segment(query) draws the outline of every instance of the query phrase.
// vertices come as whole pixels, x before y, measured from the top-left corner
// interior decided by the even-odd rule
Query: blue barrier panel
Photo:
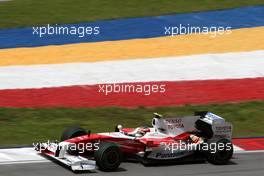
[[[65,27],[69,27],[73,26],[77,28],[84,26],[91,26],[93,27],[98,26],[100,29],[100,34],[96,35],[88,35],[82,38],[75,35],[46,35],[40,38],[38,35],[32,35],[33,31],[32,27],[25,28],[5,29],[0,30],[0,48],[30,47],[50,45],[58,45],[74,43],[120,40],[139,38],[147,38],[165,36],[165,26],[177,26],[181,25],[186,26],[209,27],[213,26],[232,27],[232,29],[253,27],[264,26],[264,6],[254,6],[250,7],[246,7],[226,10],[181,14],[162,16],[138,18],[111,20],[99,21],[91,23],[86,23],[63,25]]]

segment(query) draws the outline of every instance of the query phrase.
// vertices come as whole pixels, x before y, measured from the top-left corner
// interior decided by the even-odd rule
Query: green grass
[[[102,19],[108,19],[125,18],[161,15],[175,13],[185,13],[190,12],[214,10],[256,5],[264,5],[264,0],[211,0],[134,0],[42,0],[12,0],[14,1],[0,3],[0,28],[6,28],[28,26],[32,26],[44,24],[52,24],[75,23],[99,20]]]
[[[165,116],[186,115],[191,115],[194,111],[201,110],[209,110],[225,118],[234,124],[234,136],[238,137],[245,136],[264,136],[264,101],[260,102],[250,102],[235,104],[230,104],[195,106],[190,105],[182,107],[166,107],[148,108],[140,107],[135,109],[117,108],[118,107],[101,108],[63,109],[65,108],[51,109],[26,109],[4,108],[0,108],[0,146],[5,146],[29,144],[42,141],[59,139],[61,133],[66,127],[74,125],[79,125],[94,132],[98,132],[113,131],[115,124],[121,124],[125,127],[135,127],[145,123],[150,124],[154,112],[158,112],[164,114]]]

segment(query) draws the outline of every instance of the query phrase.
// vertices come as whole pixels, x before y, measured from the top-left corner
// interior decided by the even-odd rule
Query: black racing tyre
[[[152,160],[148,158],[148,155],[152,152],[149,151],[144,153],[146,154],[141,158],[140,163],[146,167],[150,166],[154,165],[153,164]]]
[[[67,129],[62,133],[61,137],[61,141],[63,141],[76,137],[88,134],[86,130],[80,127],[71,127]]]
[[[217,165],[222,165],[227,164],[232,157],[233,155],[233,145],[231,141],[227,139],[217,139],[219,140],[214,140],[204,144],[209,144],[209,150],[203,151],[203,152],[205,155],[208,162]]]
[[[146,158],[142,158],[140,162],[142,165],[146,167],[151,166],[153,165],[153,161],[152,163],[151,160]]]
[[[108,142],[107,142],[100,143],[99,148],[99,149],[94,152],[94,155],[96,163],[98,167],[101,171],[113,171],[117,169],[121,163],[122,161],[122,153],[118,146],[114,143]]]

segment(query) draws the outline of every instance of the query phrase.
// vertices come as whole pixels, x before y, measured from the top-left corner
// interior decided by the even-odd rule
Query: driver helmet
[[[155,115],[155,118],[159,118],[158,119],[163,117],[164,116],[160,114],[155,112],[156,113],[152,113]]]
[[[146,127],[139,127],[137,130],[137,135],[136,133],[137,137],[142,136],[143,136],[148,132],[150,132],[150,128]]]

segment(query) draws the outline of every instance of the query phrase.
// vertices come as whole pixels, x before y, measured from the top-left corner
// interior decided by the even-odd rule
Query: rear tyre
[[[227,139],[222,139],[218,140],[215,140],[205,144],[210,144],[207,146],[210,146],[208,151],[203,151],[205,155],[208,162],[217,165],[222,165],[227,164],[232,157],[233,155],[233,146],[231,141]],[[212,147],[213,146],[215,147]]]
[[[72,127],[67,129],[62,133],[61,137],[61,141],[63,141],[76,137],[82,136],[88,134],[86,130],[80,127]]]
[[[117,169],[121,163],[122,161],[122,153],[119,148],[115,143],[105,142],[106,143],[102,143],[99,145],[99,149],[95,151],[94,155],[96,163],[99,169],[103,171],[113,171]]]

